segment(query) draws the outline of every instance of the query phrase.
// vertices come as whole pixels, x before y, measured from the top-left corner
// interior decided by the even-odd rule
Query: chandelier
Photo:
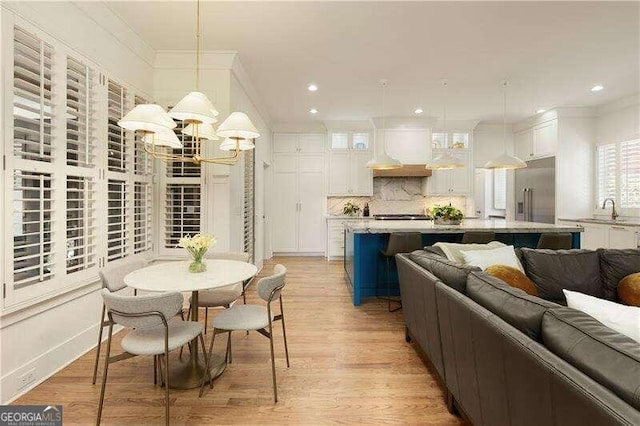
[[[217,122],[218,111],[204,93],[199,91],[200,42],[200,4],[198,0],[196,10],[196,41],[195,90],[184,97],[167,113],[161,106],[154,104],[141,104],[136,106],[118,122],[119,127],[139,133],[146,152],[155,158],[165,162],[188,162],[197,164],[208,163],[232,165],[238,162],[242,151],[256,148],[252,140],[261,136],[247,115],[242,112],[233,112],[215,129],[213,124]],[[181,121],[184,127],[180,133],[192,137],[192,155],[178,154],[173,153],[173,149],[180,149],[184,147],[173,130],[177,125],[174,120]],[[205,158],[204,145],[208,141],[215,141],[225,138],[218,148],[223,151],[228,151],[230,155]]]

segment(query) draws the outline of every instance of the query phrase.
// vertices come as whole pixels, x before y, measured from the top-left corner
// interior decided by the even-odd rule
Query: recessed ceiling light
[[[423,113],[423,110],[420,108],[416,108],[414,112],[415,114],[419,114]]]
[[[314,92],[318,90],[318,86],[314,84],[310,84],[308,87],[308,90],[312,92]]]
[[[546,110],[541,108],[542,109],[539,109],[535,112],[539,114],[542,113],[546,112]]]
[[[591,88],[592,93],[593,92],[595,92],[603,90],[605,88],[601,85],[597,85]]]
[[[309,113],[314,114],[318,113],[318,110],[314,108],[313,108],[309,110]]]

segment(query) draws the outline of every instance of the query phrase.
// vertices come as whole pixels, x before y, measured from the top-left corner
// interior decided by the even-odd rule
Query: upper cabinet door
[[[299,145],[299,152],[306,153],[322,153],[325,151],[324,144],[324,134],[300,134],[298,139]]]
[[[290,153],[297,152],[298,146],[298,134],[290,134],[279,133],[274,134],[273,143],[273,153]]]
[[[471,193],[471,181],[472,171],[469,152],[457,152],[454,150],[452,154],[461,159],[465,165],[465,167],[460,169],[454,169],[449,171],[451,176],[451,189],[450,193],[458,195],[462,195]]]
[[[366,167],[367,162],[371,159],[371,154],[367,152],[352,152],[352,156],[351,163],[352,167],[351,174],[351,195],[368,196],[373,195],[373,178],[372,171]]]
[[[556,150],[558,134],[557,119],[537,125],[533,129],[533,156],[537,158],[552,156],[556,154]]]
[[[351,157],[348,151],[343,152],[331,152],[329,155],[329,195],[350,195],[350,159]]]
[[[530,129],[529,129],[514,134],[515,155],[522,160],[527,161],[533,159],[533,144],[532,133]]]

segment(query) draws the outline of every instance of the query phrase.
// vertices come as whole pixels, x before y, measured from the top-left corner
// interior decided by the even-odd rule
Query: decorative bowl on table
[[[464,216],[462,212],[458,209],[454,207],[450,204],[445,206],[435,205],[430,209],[428,210],[428,214],[434,221],[434,225],[460,225]]]

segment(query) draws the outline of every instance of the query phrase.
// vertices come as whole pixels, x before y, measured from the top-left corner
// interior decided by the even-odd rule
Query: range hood
[[[413,164],[411,165],[404,165],[400,168],[396,169],[384,170],[373,170],[373,177],[428,177],[432,175],[432,170],[426,169],[424,164]]]

